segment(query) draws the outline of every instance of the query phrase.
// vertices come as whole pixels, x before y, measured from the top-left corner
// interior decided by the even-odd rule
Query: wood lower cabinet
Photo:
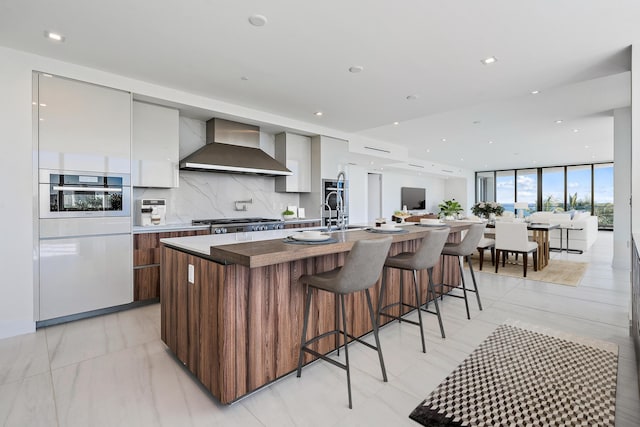
[[[134,289],[134,301],[159,298],[160,294],[160,240],[165,238],[184,237],[209,234],[209,229],[203,230],[189,230],[170,232],[145,233],[135,234],[133,240]]]

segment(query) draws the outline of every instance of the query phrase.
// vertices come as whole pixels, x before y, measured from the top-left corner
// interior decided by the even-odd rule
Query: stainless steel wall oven
[[[130,176],[126,174],[68,171],[40,170],[39,182],[40,202],[40,218],[129,216],[131,195],[130,186]]]

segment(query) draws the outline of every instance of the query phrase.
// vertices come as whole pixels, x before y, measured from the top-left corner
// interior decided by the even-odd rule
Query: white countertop
[[[270,240],[275,239],[283,239],[288,236],[303,230],[309,230],[316,229],[319,227],[310,227],[306,228],[260,231],[237,233],[217,234],[160,239],[160,241],[175,247],[209,256],[211,246],[217,246],[254,241]]]

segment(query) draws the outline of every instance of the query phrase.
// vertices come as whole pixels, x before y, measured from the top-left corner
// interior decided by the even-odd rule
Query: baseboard
[[[2,339],[25,334],[35,332],[36,328],[35,322],[31,320],[11,320],[0,322],[0,339]]]

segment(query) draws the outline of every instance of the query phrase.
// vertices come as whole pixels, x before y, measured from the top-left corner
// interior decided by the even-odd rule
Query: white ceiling
[[[630,105],[630,46],[640,38],[640,2],[633,0],[463,0],[446,2],[434,0],[325,0],[321,1],[271,0],[218,1],[214,0],[123,0],[97,1],[75,0],[3,0],[0,4],[0,45],[99,69],[358,135],[407,147],[411,160],[420,159],[470,170],[538,166],[613,160],[613,109]],[[268,24],[256,28],[247,22],[252,13],[267,16]],[[62,44],[44,38],[44,30],[57,31],[67,38]],[[491,55],[499,59],[495,64],[483,65],[480,60]],[[365,68],[356,74],[347,71],[354,64]]]

